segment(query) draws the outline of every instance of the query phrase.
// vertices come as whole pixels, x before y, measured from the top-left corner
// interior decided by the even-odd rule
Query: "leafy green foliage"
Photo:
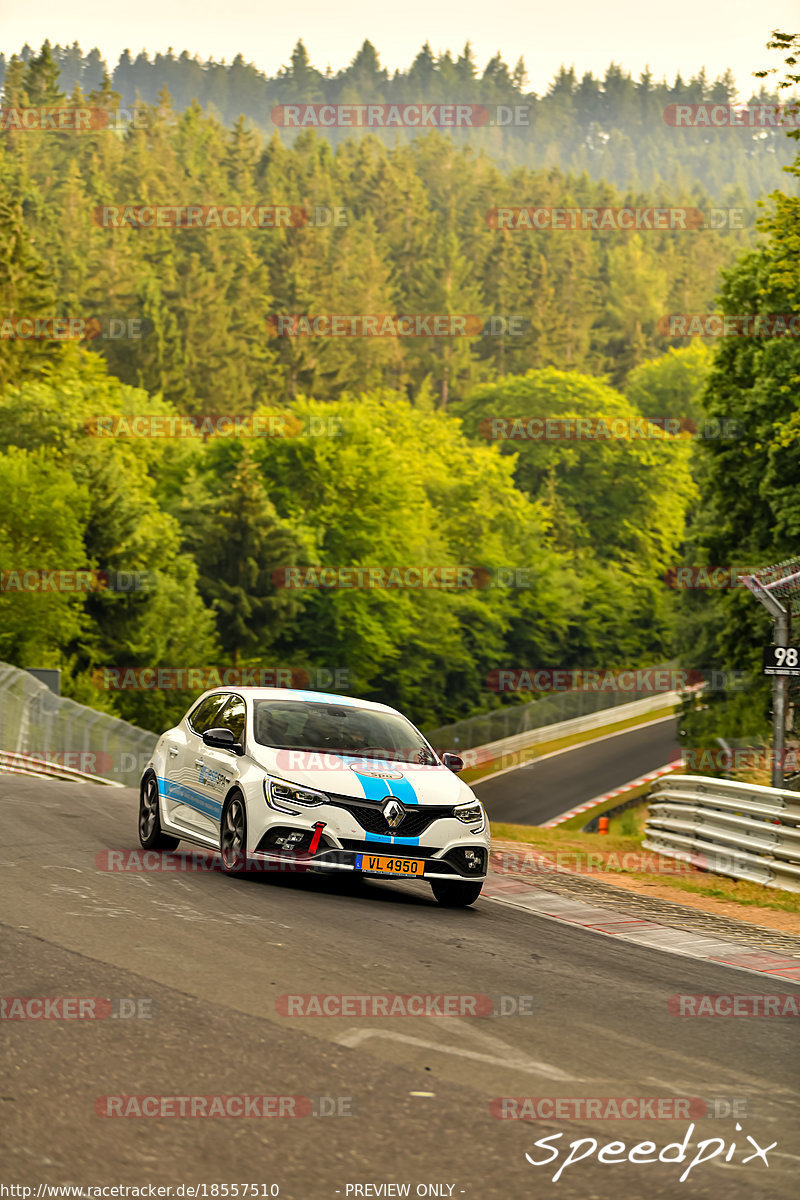
[[[701,503],[690,533],[687,561],[758,568],[796,556],[800,534],[800,345],[796,336],[724,338],[717,350],[702,403],[710,418],[735,420],[741,429],[740,438],[700,443]],[[751,736],[766,734],[769,711],[769,681],[760,678],[762,646],[771,642],[770,618],[747,590],[688,593],[684,598],[683,637],[686,660],[751,672],[757,682],[749,695]],[[723,313],[800,315],[800,199],[778,192],[771,197],[772,206],[761,222],[765,240],[725,275],[721,293]],[[740,735],[744,702],[716,710],[720,731]],[[789,687],[796,706],[796,686]]]
[[[489,692],[486,677],[500,666],[627,667],[667,658],[674,634],[674,598],[663,577],[678,558],[689,513],[698,554],[779,554],[794,548],[800,520],[797,498],[797,352],[790,342],[724,344],[714,360],[701,348],[673,349],[658,330],[661,315],[712,306],[718,269],[726,266],[725,311],[798,311],[797,199],[779,196],[765,243],[734,265],[736,252],[753,244],[749,231],[542,232],[493,227],[497,207],[662,205],[740,204],[778,170],[782,153],[731,135],[680,142],[681,168],[664,144],[663,104],[731,99],[729,83],[635,84],[614,67],[602,82],[561,72],[548,95],[536,101],[535,137],[501,126],[484,131],[494,161],[457,136],[343,137],[335,146],[312,132],[280,135],[246,118],[273,102],[423,97],[515,104],[524,96],[524,63],[510,71],[497,56],[480,76],[468,46],[457,60],[424,47],[408,72],[390,79],[367,42],[350,68],[333,78],[317,72],[300,44],[277,81],[265,81],[242,59],[205,70],[188,56],[123,56],[112,78],[98,57],[47,46],[7,65],[4,99],[9,104],[60,103],[59,65],[75,102],[114,108],[141,89],[146,120],[117,131],[9,134],[0,141],[0,317],[76,317],[141,322],[142,338],[101,336],[81,343],[5,339],[0,374],[0,545],[3,567],[140,572],[141,587],[76,594],[0,593],[0,654],[18,663],[63,667],[67,692],[150,728],[165,728],[183,711],[191,695],[159,690],[97,691],[96,672],[106,667],[266,666],[346,673],[350,691],[399,705],[427,726],[516,699]],[[270,337],[269,314],[303,314],[469,314],[484,333],[453,339]],[[281,229],[107,228],[92,216],[98,205],[302,206],[314,219]],[[115,417],[177,418],[186,414],[284,415],[288,437],[109,437],[102,432]],[[488,586],[285,588],[286,569],[352,567],[473,568]],[[486,439],[485,422],[533,419],[629,421],[647,436],[582,442]],[[737,443],[694,448],[644,419],[697,414],[739,418],[751,433]],[[700,666],[725,656],[709,625],[689,615]],[[720,633],[747,646],[745,606],[734,596]],[[704,492],[698,516],[693,468]]]

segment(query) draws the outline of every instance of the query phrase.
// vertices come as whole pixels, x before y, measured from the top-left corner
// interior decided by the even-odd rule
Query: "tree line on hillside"
[[[512,69],[496,54],[481,71],[469,44],[455,58],[449,51],[436,56],[426,42],[408,69],[391,73],[381,67],[378,51],[366,40],[348,66],[337,72],[315,68],[301,40],[284,68],[270,78],[239,54],[232,63],[199,60],[188,53],[123,53],[111,71],[96,48],[85,54],[78,45],[45,47],[61,73],[64,90],[100,91],[106,76],[126,109],[138,101],[155,106],[165,86],[178,113],[197,102],[225,126],[240,118],[269,139],[279,126],[272,109],[287,104],[475,104],[489,108],[485,126],[451,132],[456,141],[487,152],[503,168],[556,169],[566,174],[585,174],[621,189],[681,189],[693,182],[718,201],[731,189],[740,190],[751,200],[781,184],[781,168],[791,160],[781,128],[678,128],[670,124],[670,105],[762,105],[790,99],[763,85],[738,92],[730,71],[713,81],[702,72],[685,81],[679,73],[671,84],[645,71],[636,79],[612,62],[602,79],[562,65],[543,96],[528,91],[523,58]],[[26,44],[18,56],[0,57],[0,82],[15,84],[19,71],[39,56]],[[374,132],[392,148],[416,137],[414,129],[393,127]],[[333,127],[324,134],[334,146],[359,136],[355,129]],[[298,134],[283,126],[280,136],[291,141]]]
[[[195,105],[177,116],[163,97],[142,128],[65,133],[7,132],[0,140],[6,239],[24,253],[23,224],[33,245],[22,275],[10,275],[2,297],[4,314],[84,317],[100,335],[93,341],[115,375],[130,385],[161,393],[182,412],[251,411],[265,394],[310,394],[326,400],[342,391],[384,386],[413,395],[427,382],[442,405],[495,376],[549,366],[605,375],[620,387],[633,367],[686,339],[670,338],[665,315],[713,310],[717,274],[754,238],[753,228],[601,230],[498,228],[497,208],[693,208],[707,213],[712,200],[693,181],[683,190],[619,191],[607,183],[553,169],[504,171],[438,131],[392,150],[373,137],[332,147],[312,131],[286,147],[276,135],[266,144],[240,120],[229,131]],[[276,334],[270,316],[394,313],[469,317],[468,337],[328,337]],[[289,228],[149,228],[125,214],[127,206],[228,205],[246,212],[258,205],[279,205],[300,216]],[[56,64],[44,51],[7,87],[6,102],[30,105],[64,103]],[[118,100],[107,84],[85,97],[91,105],[113,106]],[[10,354],[51,354],[47,344],[10,346]],[[729,203],[743,206],[743,193],[730,193]]]
[[[97,585],[82,592],[0,589],[0,657],[22,665],[62,666],[66,693],[156,730],[170,723],[196,692],[102,687],[128,668],[277,667],[341,680],[342,690],[395,703],[428,727],[531,695],[493,692],[489,681],[500,667],[620,667],[665,660],[678,646],[688,666],[757,671],[765,626],[747,594],[670,588],[677,563],[769,563],[795,554],[800,530],[799,340],[747,337],[673,344],[658,334],[656,313],[718,306],[725,313],[800,313],[800,199],[778,191],[762,220],[760,237],[689,234],[497,234],[482,218],[497,203],[679,203],[685,194],[627,192],[555,171],[504,172],[437,133],[391,151],[373,137],[333,149],[315,134],[265,144],[240,121],[229,132],[195,105],[176,116],[163,96],[143,127],[114,134],[19,134],[0,140],[0,319],[98,316],[99,335],[78,340],[3,338],[0,385],[0,560],[4,571],[90,569]],[[475,345],[264,338],[268,313],[329,312],[522,314],[529,323],[522,338],[480,338]],[[92,210],[113,203],[263,204],[265,200],[348,212],[347,224],[258,231],[98,227]],[[451,568],[470,568],[481,587],[286,587],[309,567]],[[768,688],[707,698],[684,718],[694,740],[763,735],[769,716]],[[576,442],[488,435],[547,418],[645,427],[644,437]],[[33,105],[63,102],[56,63],[44,52],[26,65],[9,95]],[[242,414],[262,433],[225,433],[213,422],[219,414]],[[141,321],[144,337],[102,337],[111,318]],[[687,436],[705,421],[731,424],[731,437]],[[108,80],[87,97],[92,104],[116,103]],[[117,573],[141,580],[141,588],[113,587]],[[143,418],[158,436],[130,436]]]

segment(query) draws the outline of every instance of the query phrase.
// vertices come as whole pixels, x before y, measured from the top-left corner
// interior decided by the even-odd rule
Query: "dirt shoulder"
[[[800,894],[712,874],[643,849],[638,838],[580,833],[567,830],[547,830],[537,827],[494,824],[493,829],[493,858],[502,870],[518,876],[532,885],[547,889],[548,881],[565,874],[572,874],[661,902],[670,902],[780,932],[800,937]]]

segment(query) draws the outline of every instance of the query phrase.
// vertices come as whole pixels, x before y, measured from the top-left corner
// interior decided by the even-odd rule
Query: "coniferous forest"
[[[682,656],[691,666],[756,668],[761,638],[738,595],[680,595],[666,584],[676,563],[770,563],[797,551],[799,527],[798,339],[670,337],[669,314],[800,313],[800,256],[797,143],[784,129],[676,129],[663,118],[668,105],[785,104],[775,90],[737,96],[731,78],[658,81],[611,66],[602,80],[561,69],[544,96],[528,92],[524,65],[432,54],[426,44],[407,71],[388,75],[368,41],[345,71],[318,71],[299,42],[288,66],[272,79],[244,61],[201,63],[187,54],[123,55],[112,69],[95,50],[45,45],[0,60],[5,113],[41,106],[104,109],[117,116],[106,128],[58,131],[4,127],[0,137],[0,558],[3,571],[76,569],[136,574],[135,588],[0,593],[0,659],[26,666],[61,666],[64,692],[157,730],[184,710],[185,690],[109,690],[96,683],[104,669],[227,665],[283,668],[346,680],[346,691],[402,706],[418,724],[432,726],[528,695],[499,696],[486,681],[500,667],[622,668]],[[528,121],[454,130],[288,128],[273,119],[280,105],[413,103],[524,108]],[[287,567],[469,566],[514,585],[411,588],[285,588]],[[524,209],[677,210],[703,214],[686,228],[508,228],[497,211]],[[314,314],[466,318],[465,336],[303,336],[294,320]],[[488,436],[494,422],[551,418],[651,422],[648,437],[576,442]],[[150,221],[151,209],[289,212],[264,226]],[[725,709],[731,733],[748,720],[734,696]],[[20,322],[35,320],[45,332],[21,337]],[[697,435],[729,421],[732,437]],[[223,432],[219,416],[241,418],[239,430]],[[55,335],[70,320],[81,336]]]

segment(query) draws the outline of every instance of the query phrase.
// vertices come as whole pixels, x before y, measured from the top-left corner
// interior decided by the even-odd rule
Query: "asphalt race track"
[[[485,806],[492,820],[520,824],[541,824],[576,806],[641,776],[680,756],[677,734],[677,717],[670,717],[652,724],[626,731],[588,745],[576,747],[513,770],[507,771],[472,786]]]
[[[796,1198],[800,1153],[798,1021],[790,1018],[686,1018],[670,1013],[667,1001],[676,993],[800,995],[800,988],[750,973],[615,941],[482,898],[471,910],[444,911],[422,885],[331,881],[307,876],[261,875],[233,881],[211,871],[112,871],[101,869],[107,849],[137,847],[134,791],[1,775],[3,997],[100,997],[135,1017],[3,1021],[2,1139],[6,1178],[25,1182],[92,1184],[278,1184],[281,1197],[316,1200],[399,1193],[352,1190],[353,1185],[411,1184],[409,1195],[655,1200],[662,1197]],[[694,1097],[740,1111],[741,1132],[732,1119],[697,1118],[688,1161],[701,1140],[718,1138],[738,1144],[728,1163],[721,1155],[678,1182],[688,1163],[599,1163],[596,1154],[565,1169],[557,1183],[551,1181],[573,1140],[672,1143],[685,1138],[691,1119],[627,1119],[496,1120],[489,1112],[493,1097]],[[281,994],[485,994],[509,1008],[520,1002],[533,1011],[524,1016],[292,1017],[278,1015]],[[352,1115],[226,1119],[102,1116],[104,1096],[206,1096],[235,1094],[309,1097],[314,1110],[334,1108]],[[555,1146],[563,1148],[552,1166],[531,1166],[524,1152],[544,1161]],[[752,1150],[748,1135],[768,1151],[768,1168]],[[537,1137],[565,1135],[546,1149],[533,1147]]]

